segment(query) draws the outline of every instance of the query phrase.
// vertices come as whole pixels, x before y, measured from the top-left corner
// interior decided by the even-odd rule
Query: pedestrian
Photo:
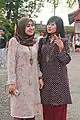
[[[47,37],[44,38],[40,40],[39,45],[39,58],[38,58],[40,66],[41,71],[42,71],[44,83],[44,87],[40,90],[41,97],[41,101],[43,108],[43,114],[44,120],[66,120],[67,106],[67,104],[71,104],[72,103],[70,94],[69,85],[67,69],[67,67],[66,65],[70,62],[71,58],[69,52],[69,48],[68,41],[65,37],[63,21],[60,17],[56,16],[53,16],[48,20],[47,25]]]
[[[14,36],[14,37],[11,38],[9,42],[8,53],[8,88],[10,95],[10,101],[11,115],[14,119],[15,120],[35,120],[35,115],[39,114],[40,113],[39,109],[40,105],[40,95],[39,86],[40,84],[40,89],[42,89],[43,85],[42,75],[39,68],[37,58],[38,45],[35,39],[34,40],[35,26],[33,20],[27,17],[22,17],[18,22],[18,24],[16,32]]]
[[[39,44],[39,40],[45,36],[45,33],[44,32],[40,32],[40,36],[37,37],[37,41]]]
[[[0,67],[4,67],[6,64],[6,48],[5,50],[6,46],[7,40],[4,29],[2,28],[0,28]]]
[[[40,32],[40,36],[44,36],[45,35],[44,32]]]

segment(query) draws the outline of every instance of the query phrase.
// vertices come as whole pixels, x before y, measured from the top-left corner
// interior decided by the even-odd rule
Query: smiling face
[[[26,34],[30,36],[34,34],[35,28],[34,23],[31,21],[30,20],[25,29],[25,34]]]
[[[52,34],[56,32],[56,26],[55,22],[51,22],[47,24],[47,32],[50,34]]]

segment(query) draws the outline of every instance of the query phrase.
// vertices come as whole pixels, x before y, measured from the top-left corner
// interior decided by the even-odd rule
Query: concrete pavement
[[[80,53],[71,53],[72,60],[71,61],[69,65],[68,66],[68,71],[70,82],[70,89],[73,103],[72,105],[68,105],[68,109],[67,120],[80,120]],[[5,90],[5,82],[7,79],[7,72],[5,68],[3,69],[0,68],[0,120],[12,120],[9,114],[10,114],[9,100],[8,95],[8,94]],[[41,120],[41,116],[40,118],[37,118],[37,120]]]
[[[72,59],[72,60],[68,66],[68,70],[70,82],[70,87],[72,98],[72,103],[73,101],[72,105],[69,105],[68,112],[68,120],[80,120],[80,53],[71,53]]]

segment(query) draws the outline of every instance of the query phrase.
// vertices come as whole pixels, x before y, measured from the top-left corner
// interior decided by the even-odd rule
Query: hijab
[[[14,36],[21,45],[29,46],[33,46],[36,42],[34,38],[35,33],[32,35],[28,35],[25,33],[25,29],[29,22],[30,21],[32,21],[34,23],[31,18],[30,20],[28,17],[22,17],[18,22],[17,28]]]

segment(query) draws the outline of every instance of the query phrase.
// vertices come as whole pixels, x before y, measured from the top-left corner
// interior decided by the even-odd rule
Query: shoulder
[[[63,43],[64,42],[68,41],[68,39],[66,38],[62,38]]]
[[[62,42],[65,44],[69,44],[69,40],[66,38],[62,38]]]
[[[9,41],[9,45],[14,45],[15,44],[16,46],[17,42],[17,41],[15,37],[12,37]]]
[[[39,44],[42,44],[46,43],[47,36],[46,38],[46,36],[41,38],[40,37]]]
[[[42,37],[43,39],[43,36],[38,36],[37,39],[38,43]]]

